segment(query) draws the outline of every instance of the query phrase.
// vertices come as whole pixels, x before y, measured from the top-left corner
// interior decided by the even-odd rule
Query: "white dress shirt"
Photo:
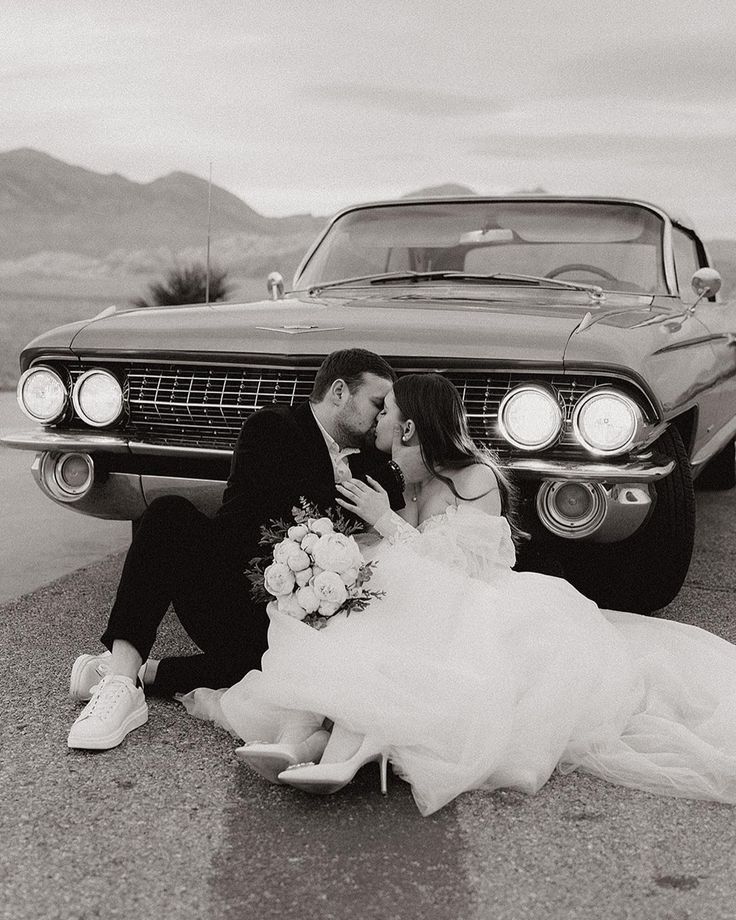
[[[313,408],[310,403],[310,408],[317,424],[322,434],[329,452],[333,467],[335,480],[336,483],[345,481],[353,476],[346,458],[353,454],[360,453],[360,448],[347,448],[341,449],[338,444],[322,425],[314,412]]]

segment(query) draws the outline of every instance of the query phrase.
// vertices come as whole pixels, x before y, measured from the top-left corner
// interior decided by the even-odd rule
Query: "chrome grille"
[[[222,370],[202,368],[155,367],[132,368],[127,375],[127,396],[131,433],[140,440],[218,449],[232,449],[243,421],[255,410],[273,402],[290,403],[299,402],[308,398],[316,370],[295,371],[290,369],[280,370],[254,369]]]
[[[127,432],[133,439],[149,443],[226,450],[233,448],[243,421],[255,410],[274,402],[290,404],[308,399],[317,368],[216,368],[197,366],[152,364],[133,365],[126,369],[125,399],[128,410]],[[535,379],[551,383],[563,397],[568,411],[561,444],[569,451],[579,449],[570,429],[573,405],[581,395],[592,387],[611,380],[591,375],[566,376],[536,375],[509,372],[449,371],[445,374],[458,388],[465,404],[473,438],[506,454],[510,452],[509,446],[498,434],[496,426],[499,405],[505,394],[520,383]]]

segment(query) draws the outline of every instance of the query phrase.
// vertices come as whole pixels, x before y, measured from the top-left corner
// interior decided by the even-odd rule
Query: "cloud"
[[[54,79],[80,73],[80,68],[75,64],[41,64],[34,66],[0,69],[0,83],[7,83],[12,87],[20,81]]]
[[[501,97],[475,96],[465,94],[431,90],[351,83],[334,85],[324,84],[308,87],[307,92],[329,102],[342,102],[348,105],[370,105],[381,109],[403,113],[431,116],[452,116],[466,114],[480,114],[504,111],[508,106],[507,101]]]
[[[594,47],[587,54],[574,57],[558,65],[556,70],[557,90],[579,97],[611,96],[678,101],[713,100],[736,97],[736,68],[734,64],[733,37],[724,35],[716,37],[688,36],[663,38],[655,35],[650,42],[609,47],[602,54],[600,48]]]
[[[648,163],[665,169],[671,166],[691,166],[695,171],[709,170],[731,175],[736,167],[736,135],[719,135],[615,134],[580,133],[554,136],[537,134],[495,134],[470,139],[470,153],[509,160],[533,161],[566,159],[571,161],[602,162],[607,161]]]

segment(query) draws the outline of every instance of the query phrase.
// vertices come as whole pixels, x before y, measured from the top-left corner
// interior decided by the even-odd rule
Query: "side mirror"
[[[691,284],[692,288],[699,300],[706,296],[712,296],[718,293],[722,285],[722,280],[720,275],[715,269],[709,268],[701,268],[694,273],[691,280]]]
[[[283,276],[278,272],[271,272],[267,278],[267,288],[272,300],[276,301],[283,298],[285,289]]]

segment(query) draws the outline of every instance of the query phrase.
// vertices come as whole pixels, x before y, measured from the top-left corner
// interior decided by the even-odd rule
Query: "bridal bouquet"
[[[364,562],[357,544],[352,534],[361,529],[360,525],[346,519],[341,510],[329,511],[323,516],[313,504],[302,498],[299,506],[292,509],[293,525],[281,520],[271,520],[268,526],[261,526],[261,545],[273,547],[269,555],[252,559],[245,571],[253,587],[253,598],[259,601],[269,601],[267,608],[270,612],[277,610],[318,629],[323,628],[336,613],[364,609],[372,599],[383,597],[385,592],[368,590],[365,586],[372,574],[373,563]]]

